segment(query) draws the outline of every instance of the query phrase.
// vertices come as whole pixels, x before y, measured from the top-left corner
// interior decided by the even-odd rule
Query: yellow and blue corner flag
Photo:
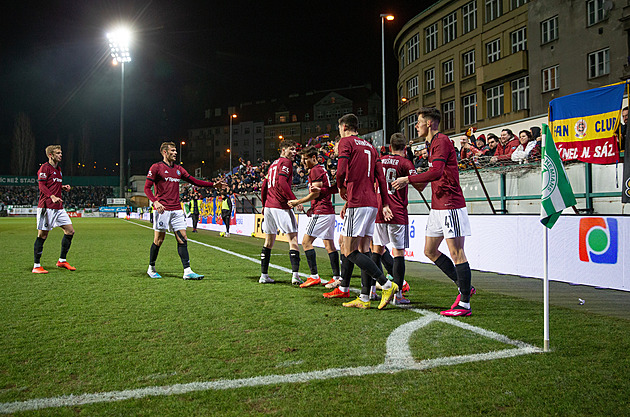
[[[563,210],[576,204],[576,200],[561,159],[557,150],[550,130],[548,124],[542,124],[542,187],[541,210],[541,223],[548,228],[552,228]]]

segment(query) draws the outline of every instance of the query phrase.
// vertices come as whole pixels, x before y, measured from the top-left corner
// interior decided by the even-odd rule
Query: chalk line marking
[[[450,366],[465,363],[501,359],[542,352],[540,348],[517,340],[513,340],[504,335],[446,317],[424,309],[405,308],[422,316],[395,329],[388,337],[386,343],[386,353],[384,363],[374,366],[368,366],[341,368],[332,368],[323,370],[280,375],[271,375],[237,379],[226,379],[211,381],[148,387],[128,390],[62,396],[4,403],[0,403],[0,413],[6,414],[39,409],[86,405],[95,403],[110,402],[159,396],[176,395],[202,391],[235,389],[249,387],[305,382],[352,376],[360,376],[416,370],[424,370],[442,366]],[[466,355],[461,355],[416,361],[413,357],[409,344],[410,338],[414,332],[434,322],[442,322],[515,347],[502,350]],[[191,241],[243,259],[258,263],[259,261],[231,251],[189,239]],[[274,268],[291,272],[288,268],[270,264]]]

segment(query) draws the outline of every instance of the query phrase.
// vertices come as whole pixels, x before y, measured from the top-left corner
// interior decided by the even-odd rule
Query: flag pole
[[[543,351],[548,353],[549,349],[549,291],[548,268],[548,232],[547,227],[544,227],[544,242],[543,246],[544,252],[544,272],[543,287],[544,309],[544,344]]]

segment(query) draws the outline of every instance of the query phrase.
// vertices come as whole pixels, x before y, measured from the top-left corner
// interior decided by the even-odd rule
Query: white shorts
[[[452,238],[472,235],[466,207],[458,209],[440,210],[431,209],[428,218],[426,228],[426,237],[437,237]]]
[[[64,209],[57,209],[43,208],[37,207],[37,230],[49,231],[56,227],[72,224],[71,220],[67,213]]]
[[[293,211],[289,209],[270,208],[264,207],[264,216],[262,224],[262,232],[271,235],[276,235],[279,229],[283,233],[298,233],[298,225]]]
[[[324,240],[330,240],[334,239],[334,234],[336,219],[336,214],[314,214],[310,219],[306,231],[306,235],[310,236]]]
[[[343,236],[352,237],[357,237],[372,236],[374,232],[374,226],[378,209],[375,207],[357,207],[355,208],[347,208],[341,233]]]
[[[381,223],[376,223],[373,238],[373,245],[384,246],[391,242],[394,249],[402,250],[409,247],[409,240],[408,225]]]
[[[171,231],[186,230],[187,227],[185,214],[184,214],[183,210],[178,210],[168,211],[166,210],[161,214],[156,211],[154,212],[153,221],[153,230],[162,232]]]

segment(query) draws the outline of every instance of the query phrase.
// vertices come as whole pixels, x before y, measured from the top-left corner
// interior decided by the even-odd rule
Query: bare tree
[[[14,175],[23,176],[28,176],[33,175],[35,167],[35,138],[31,126],[31,122],[29,117],[25,113],[21,112],[16,116],[15,121],[13,135],[13,141],[11,157],[11,170]]]

